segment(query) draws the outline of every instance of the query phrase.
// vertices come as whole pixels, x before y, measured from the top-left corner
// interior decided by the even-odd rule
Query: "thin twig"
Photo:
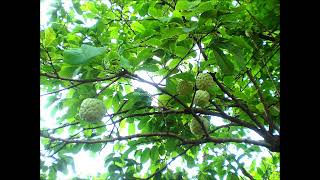
[[[80,82],[80,83],[69,86],[63,89],[58,90],[44,94],[43,94],[39,96],[44,96],[57,93],[65,90],[73,88],[86,83],[87,82]]]

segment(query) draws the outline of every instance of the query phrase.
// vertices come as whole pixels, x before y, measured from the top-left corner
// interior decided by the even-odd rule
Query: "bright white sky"
[[[93,156],[91,153],[85,151],[81,151],[77,154],[73,155],[75,164],[75,172],[72,171],[71,167],[69,167],[69,173],[65,175],[59,172],[57,176],[60,180],[70,179],[73,177],[85,178],[89,176],[94,176],[98,173],[103,173],[107,170],[104,167],[104,157],[110,153],[113,148],[113,144],[109,144],[102,150],[101,154],[97,154]],[[59,111],[53,118],[50,114],[52,108],[45,109],[44,106],[47,100],[46,100],[48,96],[42,96],[41,99],[41,116],[43,119],[41,122],[41,127],[53,128],[58,126],[55,119],[60,116],[64,113],[66,109]],[[46,23],[48,22],[49,18],[48,12],[50,11],[50,4],[54,0],[42,0],[40,14],[41,12],[40,22],[41,20],[41,26],[46,27]],[[155,88],[147,84],[136,81],[132,81],[132,83],[135,88],[139,87],[145,89],[147,89],[150,94],[158,93]],[[263,156],[270,156],[266,149],[263,149],[263,152],[255,155],[252,158],[257,160],[257,165]],[[216,126],[227,124],[220,118],[212,118],[210,123]],[[182,163],[181,158],[178,158],[168,167],[173,170],[177,167],[181,167]],[[248,135],[251,139],[256,140],[263,140],[259,135],[252,131]],[[72,5],[71,0],[62,0],[64,7],[68,10]],[[147,80],[152,81],[146,72],[141,72],[137,75]],[[188,169],[189,177],[193,176],[197,174],[197,168]],[[237,152],[236,148],[232,146],[229,146],[229,151],[236,154],[241,154],[244,152]],[[247,167],[250,166],[252,160],[244,158],[240,162],[244,162]],[[86,26],[90,27],[90,26],[94,25],[95,21],[84,21]],[[142,175],[146,171],[151,161],[148,161],[141,173]],[[63,138],[67,138],[68,136],[67,130],[60,136]],[[159,83],[161,77],[156,77],[152,80]],[[103,0],[102,2],[106,3],[110,8],[110,2]],[[127,131],[123,131],[121,135],[126,135]],[[81,16],[75,16],[82,20]],[[50,160],[47,160],[48,165],[50,164]],[[202,157],[200,155],[199,160],[201,161]],[[46,92],[41,92],[42,94]]]

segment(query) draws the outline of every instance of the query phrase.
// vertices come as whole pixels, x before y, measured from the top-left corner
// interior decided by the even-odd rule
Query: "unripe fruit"
[[[213,79],[211,75],[207,73],[200,73],[197,77],[196,81],[196,85],[198,89],[203,90],[208,90],[214,83]]]
[[[193,86],[191,82],[183,80],[184,81],[180,81],[177,86],[177,93],[180,95],[184,96],[192,93],[193,89]]]
[[[205,135],[205,133],[200,123],[199,123],[194,117],[189,125],[191,132],[196,136],[200,136]],[[202,121],[204,126],[207,132],[209,129],[209,120],[203,117],[199,117],[201,121]]]
[[[201,90],[197,90],[195,95],[194,100],[195,105],[202,107],[204,107],[208,105],[209,105],[210,94],[206,91]]]
[[[104,104],[102,100],[93,98],[88,98],[84,100],[83,100],[80,106],[79,115],[81,119],[90,122],[97,122],[101,120],[104,116],[106,113],[106,109]]]

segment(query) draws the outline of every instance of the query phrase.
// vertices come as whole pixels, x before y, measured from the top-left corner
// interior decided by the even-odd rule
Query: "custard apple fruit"
[[[197,90],[195,95],[194,100],[195,105],[199,106],[204,107],[208,105],[209,105],[210,94],[206,91],[201,90]]]
[[[207,73],[200,73],[197,77],[196,81],[196,85],[198,89],[203,90],[208,90],[214,83],[213,79],[211,75]]]
[[[191,82],[183,80],[184,81],[180,81],[177,86],[177,93],[180,95],[184,96],[192,93],[193,88],[193,84]]]
[[[172,97],[166,94],[163,94],[159,96],[158,99],[158,105],[159,107],[163,107],[167,106],[172,98],[170,98]]]
[[[200,123],[199,123],[194,117],[189,125],[190,129],[192,133],[193,134],[197,136],[201,136],[206,134],[205,133]],[[207,132],[209,128],[209,120],[203,117],[199,117],[203,123],[205,128]]]
[[[97,122],[101,120],[103,118],[106,113],[106,108],[102,100],[93,98],[88,98],[84,100],[83,100],[80,106],[79,115],[81,119],[90,122]]]

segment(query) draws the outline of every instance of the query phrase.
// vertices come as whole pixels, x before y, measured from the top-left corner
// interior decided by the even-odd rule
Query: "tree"
[[[52,107],[52,116],[61,111],[61,116],[56,117],[57,127],[42,127],[40,135],[44,149],[41,153],[41,175],[43,179],[56,179],[57,171],[68,173],[67,166],[74,166],[72,155],[83,149],[97,154],[108,144],[113,144],[113,152],[105,158],[106,172],[95,179],[189,179],[187,168],[197,167],[198,174],[194,179],[218,179],[279,179],[280,125],[279,109],[280,103],[280,72],[279,68],[280,54],[279,0],[266,1],[254,0],[249,1],[213,0],[166,0],[148,1],[114,0],[109,2],[72,0],[72,8],[65,8],[60,0],[55,2],[48,25],[41,28],[40,46],[41,96],[48,96],[47,104]],[[78,113],[81,103],[85,98],[94,98],[102,100],[107,110],[103,121],[92,123],[80,118]],[[200,73],[208,73],[214,82],[206,90],[210,96],[208,104],[199,106],[195,104],[195,94],[199,87],[196,82]],[[193,135],[189,126],[193,120],[201,124],[202,135]],[[181,82],[192,84],[192,90],[182,96],[177,88]],[[257,164],[252,154],[267,150],[271,154]],[[132,86],[134,82],[140,82],[156,88],[157,93],[151,93],[146,89]],[[184,165],[173,170],[167,167],[178,158],[183,158]],[[251,132],[257,133],[264,140],[253,140],[247,135]],[[145,174],[140,175],[141,168],[150,160],[150,166]],[[250,167],[246,167],[242,161],[245,156],[252,161]],[[204,128],[203,118],[210,120],[209,129]],[[216,118],[222,118],[224,125],[215,125]],[[54,159],[50,167],[43,162],[48,159]],[[230,146],[236,147],[237,153],[230,152]],[[61,133],[68,133],[68,138],[62,138]],[[92,26],[87,26],[88,21],[95,22]]]

